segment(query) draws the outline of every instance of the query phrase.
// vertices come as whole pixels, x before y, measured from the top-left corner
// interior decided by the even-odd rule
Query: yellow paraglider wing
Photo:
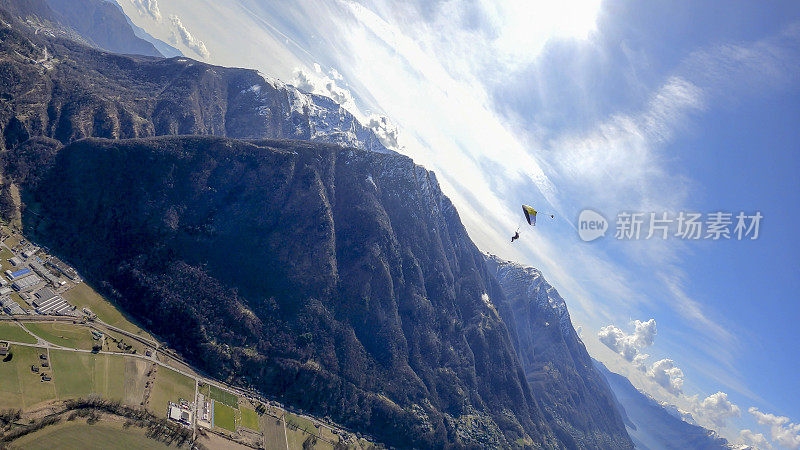
[[[522,208],[526,219],[529,225],[534,226],[535,226],[536,222],[536,218],[537,212],[533,207],[526,205],[522,205]]]

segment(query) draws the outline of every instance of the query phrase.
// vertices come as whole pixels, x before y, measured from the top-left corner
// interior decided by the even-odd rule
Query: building
[[[6,274],[12,281],[18,279],[23,278],[27,276],[32,274],[32,270],[28,268],[24,268],[13,272],[9,270],[6,271]]]
[[[186,401],[182,401],[180,405],[170,402],[168,408],[168,418],[185,426],[190,427],[192,426],[192,414],[191,407]]]
[[[57,258],[53,257],[47,263],[52,267],[53,267],[75,283],[79,283],[81,280],[79,276],[75,270],[71,267],[67,265],[62,261]]]
[[[43,278],[55,286],[60,286],[63,282],[60,280],[43,266],[41,262],[34,261],[30,263],[30,266],[36,274]]]
[[[21,262],[18,257],[13,257],[8,260],[11,264],[13,266],[18,266],[22,263]]]
[[[22,252],[23,257],[28,258],[32,257],[35,253],[39,251],[40,248],[33,245],[28,245]]]
[[[34,303],[46,301],[51,299],[57,296],[49,287],[45,287],[34,293]]]
[[[25,310],[16,302],[6,295],[2,295],[4,296],[0,296],[0,303],[4,311],[10,315],[22,315],[26,314]]]
[[[58,296],[51,299],[41,303],[36,307],[36,311],[40,314],[67,315],[75,309],[62,298]]]
[[[34,289],[43,283],[43,280],[36,275],[32,274],[23,278],[15,280],[12,284],[12,288],[18,291],[29,291]]]
[[[2,341],[4,342],[0,342],[0,356],[5,356],[9,353],[10,349],[10,344],[7,342]]]
[[[76,309],[49,288],[45,287],[36,292],[33,296],[34,298],[32,302],[35,308],[37,313],[42,314],[68,315]]]

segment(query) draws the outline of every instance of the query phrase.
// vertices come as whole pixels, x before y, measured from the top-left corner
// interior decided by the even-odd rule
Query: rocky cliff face
[[[536,269],[503,260],[488,254],[486,258],[488,268],[499,282],[506,299],[508,315],[504,317],[505,322],[516,334],[515,347],[527,380],[538,403],[544,409],[546,417],[564,442],[583,448],[631,448],[632,444],[616,406],[613,395],[604,379],[595,369],[583,344],[573,328],[565,301]]]
[[[70,257],[89,279],[102,280],[121,305],[203,367],[220,376],[254,386],[289,403],[372,433],[386,443],[404,447],[440,447],[445,445],[494,447],[570,445],[554,435],[529,387],[503,320],[504,296],[463,227],[453,206],[440,190],[434,175],[405,157],[306,142],[264,141],[250,143],[215,138],[181,137],[140,140],[83,140],[62,148],[40,172],[34,187],[25,188],[28,207],[24,222],[28,231],[57,253]]]

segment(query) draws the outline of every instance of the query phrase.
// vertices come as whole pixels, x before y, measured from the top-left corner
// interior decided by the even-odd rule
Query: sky
[[[800,448],[800,325],[800,235],[795,229],[800,220],[800,8],[798,2],[752,2],[567,0],[562,2],[471,0],[411,0],[398,5],[387,1],[117,0],[135,24],[180,49],[189,57],[221,65],[252,68],[300,88],[332,96],[363,121],[385,116],[397,132],[397,150],[434,171],[479,249],[540,269],[566,300],[589,353],[657,399],[691,414],[694,420],[733,441],[784,448]],[[652,213],[675,219],[680,212],[699,213],[704,221],[717,211],[735,216],[761,214],[757,239],[707,239],[679,239],[676,221],[671,222],[667,239],[615,239],[620,213]],[[609,223],[606,235],[588,243],[579,238],[579,213],[588,208],[600,213]],[[537,228],[522,228],[519,241],[508,242],[520,222],[523,202],[556,217],[540,216]]]

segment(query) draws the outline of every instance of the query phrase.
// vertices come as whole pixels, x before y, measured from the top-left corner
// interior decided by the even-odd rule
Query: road
[[[0,321],[16,322],[28,333],[37,339],[37,343],[33,344],[9,340],[3,340],[13,345],[46,349],[48,353],[51,349],[81,353],[90,353],[106,355],[115,355],[141,359],[179,373],[192,379],[195,383],[195,409],[193,413],[192,428],[194,436],[197,432],[197,419],[200,405],[196,402],[199,383],[208,384],[235,395],[250,398],[264,404],[271,404],[268,400],[254,392],[234,387],[205,376],[176,367],[158,359],[159,352],[164,355],[190,367],[190,365],[174,355],[165,351],[159,343],[96,320],[94,322],[76,323],[76,319],[71,317],[30,315],[21,317],[0,316]],[[51,343],[33,333],[24,326],[23,322],[36,323],[50,323],[57,322],[73,324],[77,326],[83,326],[103,333],[104,328],[124,335],[142,343],[152,350],[151,355],[113,352],[101,350],[97,351],[67,347]],[[297,412],[292,413],[298,416],[303,417],[332,430],[333,428],[313,417]],[[281,420],[288,450],[288,439],[284,412],[281,416]],[[323,439],[321,433],[317,432],[318,438]]]

